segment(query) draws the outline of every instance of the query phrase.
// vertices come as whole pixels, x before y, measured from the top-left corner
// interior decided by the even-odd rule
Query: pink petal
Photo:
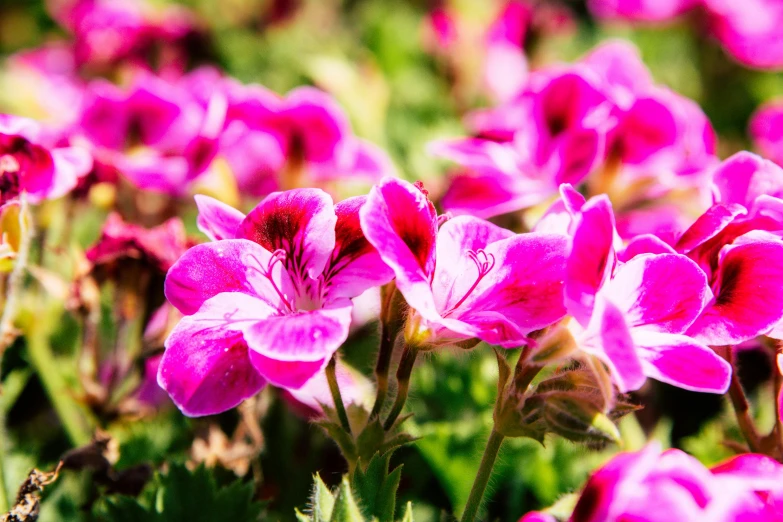
[[[245,337],[252,351],[251,358],[255,366],[266,380],[281,387],[298,388],[319,372],[347,338],[350,324],[352,304],[348,299],[338,299],[321,309],[282,316],[274,316],[250,326],[245,332]]]
[[[518,346],[527,340],[523,337],[531,332],[549,326],[563,317],[566,312],[563,302],[563,283],[566,259],[567,241],[566,236],[531,233],[527,233],[491,243],[484,249],[486,256],[494,264],[485,276],[470,290],[477,278],[477,268],[462,273],[453,286],[449,305],[467,293],[467,298],[449,315],[445,309],[442,313],[444,317],[461,321],[478,329],[478,337],[490,343],[505,346]],[[446,258],[443,262],[453,263],[457,260]]]
[[[446,193],[443,198],[442,203],[445,209],[455,214],[464,214],[487,218],[531,207],[545,200],[552,195],[553,190],[550,185],[523,179],[512,179],[508,176],[490,172],[467,171],[458,173],[452,176]]]
[[[305,159],[314,162],[323,162],[333,160],[337,154],[338,147],[343,139],[350,134],[350,126],[347,118],[337,103],[327,93],[311,87],[300,87],[288,93],[285,100],[282,115],[301,144]]]
[[[676,253],[673,247],[672,247],[656,236],[649,234],[643,234],[637,236],[630,240],[624,249],[618,253],[618,259],[622,262],[627,262],[637,256],[645,254],[659,254]]]
[[[651,74],[642,60],[638,49],[628,41],[619,39],[604,42],[597,46],[586,56],[580,62],[587,65],[600,74],[607,83],[614,88],[622,88],[626,93],[631,94],[646,90],[653,85]]]
[[[349,166],[346,166],[346,172],[341,172],[340,175],[350,174],[351,177],[357,177],[366,179],[375,182],[386,176],[391,176],[395,175],[395,168],[390,158],[384,150],[371,142],[363,140],[356,140],[355,154]]]
[[[560,138],[553,161],[556,173],[554,181],[555,185],[566,183],[578,185],[603,161],[606,143],[604,133],[594,129],[575,129],[564,133]]]
[[[623,311],[608,299],[602,292],[596,296],[595,305],[592,316],[580,344],[582,349],[589,354],[597,356],[609,367],[614,381],[620,391],[625,392],[635,390],[641,387],[646,379],[639,356],[636,351],[630,328],[625,319]]]
[[[335,370],[336,378],[344,404],[347,406],[351,404],[363,405],[373,398],[374,392],[372,383],[363,375],[338,359]],[[324,371],[311,378],[302,388],[289,390],[291,397],[317,413],[322,413],[321,404],[334,407],[334,403]]]
[[[237,237],[237,232],[241,223],[245,217],[243,213],[224,203],[211,197],[203,195],[196,195],[194,198],[199,212],[197,220],[197,225],[199,229],[213,241],[225,239],[233,239]]]
[[[636,99],[626,113],[621,116],[621,121],[617,131],[618,135],[613,146],[624,162],[630,164],[640,164],[663,149],[675,144],[679,137],[678,130],[674,115],[667,104],[653,97],[642,97]]]
[[[54,167],[53,175],[49,184],[45,189],[30,193],[32,202],[42,199],[55,199],[63,196],[72,190],[77,184],[92,168],[92,157],[86,149],[79,147],[71,147],[69,148],[60,148],[52,150],[51,155]]]
[[[168,300],[185,315],[194,314],[204,302],[216,295],[226,292],[236,292],[261,298],[275,309],[282,310],[288,308],[275,288],[290,298],[293,294],[293,287],[287,272],[281,267],[280,263],[272,264],[273,255],[253,242],[242,239],[232,239],[198,245],[190,249],[172,266],[167,275],[165,283],[165,294]],[[271,264],[271,275],[274,281],[274,286],[265,274]]]
[[[738,204],[750,209],[757,198],[762,195],[767,195],[779,197],[783,195],[783,169],[771,162],[751,153],[742,151],[732,156],[723,162],[713,175],[713,183],[717,192],[717,201],[726,204]]]
[[[677,254],[660,254],[635,257],[627,263],[619,268],[613,278],[602,290],[623,312],[629,325],[634,331],[641,330],[679,334],[685,332],[696,319],[712,296],[707,284],[706,276],[694,262],[685,256]]]
[[[740,343],[768,331],[783,318],[783,302],[780,298],[780,290],[783,286],[783,241],[762,232],[752,232],[737,239],[734,244],[726,247],[721,252],[721,259],[713,288],[715,292],[715,301],[692,326],[688,333],[701,341],[711,345],[726,345]]]
[[[339,297],[354,298],[370,288],[385,284],[394,278],[394,272],[383,261],[378,252],[365,237],[361,227],[359,212],[367,200],[367,196],[357,196],[338,203],[335,207],[337,218],[335,229],[335,248],[324,272],[327,294],[330,299]]]
[[[227,324],[226,317],[227,312],[238,320],[245,319],[249,310],[258,311],[263,310],[264,304],[241,294],[221,294],[206,302],[196,314],[183,318],[174,329],[166,341],[166,349],[159,367],[158,382],[184,414],[191,416],[211,415],[233,408],[245,399],[255,395],[266,383],[250,362],[247,345],[241,332]]]
[[[740,205],[734,204],[716,204],[699,217],[693,225],[684,232],[675,245],[676,250],[686,254],[693,250],[718,234],[738,217],[747,214],[747,209]]]
[[[366,203],[360,210],[360,222],[366,238],[378,251],[382,259],[395,273],[397,286],[411,306],[428,318],[439,318],[430,286],[430,279],[435,267],[435,245],[437,230],[437,218],[435,209],[426,194],[410,183],[394,178],[385,178],[371,190]]]
[[[711,393],[725,393],[729,386],[732,370],[730,365],[710,348],[685,335],[680,335],[634,330],[634,339],[642,359],[645,375],[655,379],[688,390]]]
[[[243,193],[258,197],[263,197],[279,189],[278,177],[286,163],[285,137],[279,133],[250,129],[242,121],[232,121],[220,136],[219,151],[220,157],[225,159],[236,179],[239,190]]]
[[[565,284],[565,302],[569,312],[585,327],[592,313],[593,300],[596,293],[613,271],[615,262],[614,241],[614,219],[611,204],[606,196],[602,195],[590,199],[582,208],[574,232],[571,251],[567,261]]]
[[[238,235],[256,242],[269,251],[283,250],[286,254],[285,263],[289,271],[302,281],[306,278],[316,278],[322,273],[335,246],[335,224],[337,220],[331,196],[319,189],[297,189],[271,194],[255,207],[246,217],[240,225]]]

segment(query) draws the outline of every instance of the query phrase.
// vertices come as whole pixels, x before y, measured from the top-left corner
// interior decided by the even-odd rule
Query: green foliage
[[[252,483],[234,482],[221,488],[208,468],[201,466],[192,471],[180,464],[172,464],[167,473],[158,475],[139,499],[123,496],[108,497],[96,507],[98,520],[128,522],[210,522],[216,520],[229,520],[239,522],[254,522],[260,519],[263,504],[254,500],[254,489]]]
[[[362,501],[362,512],[366,518],[376,518],[381,522],[390,522],[394,520],[397,492],[401,477],[402,465],[398,466],[389,472],[390,451],[383,454],[377,453],[372,457],[364,470],[360,460],[352,478],[352,483],[357,495]]]

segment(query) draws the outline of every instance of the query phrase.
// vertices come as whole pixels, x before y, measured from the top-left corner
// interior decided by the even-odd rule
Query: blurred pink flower
[[[574,215],[571,248],[566,268],[565,291],[566,308],[576,321],[568,324],[584,352],[598,357],[609,367],[614,381],[622,393],[638,389],[648,377],[686,389],[723,394],[728,387],[731,367],[707,346],[685,335],[712,297],[705,275],[694,262],[684,256],[672,252],[654,253],[642,252],[620,264],[616,253],[617,237],[611,205],[605,196],[597,196],[586,202]]]
[[[216,241],[196,246],[185,253],[169,271],[165,287],[167,299],[185,315],[168,338],[158,380],[182,411],[189,415],[205,415],[230,409],[257,392],[266,382],[296,390],[320,372],[347,337],[352,307],[350,299],[368,288],[388,282],[393,275],[361,233],[358,211],[365,201],[365,197],[356,197],[334,205],[327,194],[317,189],[298,189],[269,195],[247,216],[210,198],[199,197],[199,226]]]
[[[464,216],[448,220],[438,229],[438,216],[423,187],[387,177],[373,188],[361,213],[361,224],[368,241],[375,246],[383,259],[395,271],[397,287],[419,317],[412,320],[416,326],[416,342],[433,345],[450,344],[474,338],[505,347],[516,347],[527,343],[529,333],[554,323],[564,315],[562,291],[565,259],[565,236],[534,233],[518,235],[477,218]]]
[[[65,195],[76,186],[80,178],[87,174],[92,166],[92,158],[86,149],[78,147],[54,147],[48,146],[54,141],[38,123],[30,119],[0,114],[0,203],[6,202],[24,193],[30,202],[37,203],[47,199],[54,199]]]
[[[683,521],[725,522],[744,521],[772,522],[783,520],[783,467],[771,458],[756,454],[740,455],[709,469],[694,458],[679,450],[674,449],[663,452],[657,444],[651,444],[639,452],[619,454],[592,475],[584,488],[568,522],[656,522]],[[554,521],[552,516],[529,514],[523,521]]]
[[[591,11],[598,17],[612,19],[621,19],[648,22],[666,21],[677,16],[698,5],[701,0],[588,0],[588,5]]]
[[[779,165],[783,165],[783,101],[777,100],[762,105],[754,114],[751,119],[749,126],[749,133],[755,145],[761,154],[770,159]]]

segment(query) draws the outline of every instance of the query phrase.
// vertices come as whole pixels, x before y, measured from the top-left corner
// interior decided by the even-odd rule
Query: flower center
[[[484,277],[494,268],[496,261],[494,255],[490,253],[487,253],[482,249],[475,250],[469,250],[466,255],[473,261],[478,271],[477,278],[461,299],[444,314],[443,315],[444,317],[450,314],[465,302],[465,301],[473,292]]]
[[[18,173],[20,169],[20,165],[17,159],[13,155],[5,154],[0,157],[0,177],[8,173],[13,174]]]
[[[252,254],[247,254],[243,261],[247,268],[260,274],[267,279],[289,312],[295,312],[295,309],[288,297],[277,285],[273,277],[273,268],[278,263],[283,264],[286,258],[286,252],[280,248],[271,253],[270,259],[265,265]]]

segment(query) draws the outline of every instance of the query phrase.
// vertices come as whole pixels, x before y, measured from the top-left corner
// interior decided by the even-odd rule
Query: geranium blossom
[[[352,198],[335,205],[327,194],[317,189],[299,189],[271,194],[246,216],[214,200],[203,197],[198,200],[200,210],[199,225],[216,241],[191,248],[169,271],[165,284],[166,297],[185,315],[166,341],[166,349],[159,373],[159,381],[182,411],[190,415],[204,415],[229,409],[256,392],[267,382],[287,388],[299,388],[321,371],[348,335],[352,305],[350,299],[368,288],[388,282],[392,275],[375,250],[363,237],[359,223],[359,210],[365,202],[365,197]]]
[[[722,393],[728,388],[731,367],[708,347],[685,334],[712,298],[705,275],[693,261],[675,253],[663,243],[653,243],[656,249],[662,246],[663,253],[641,253],[621,263],[616,252],[617,239],[611,205],[605,196],[597,196],[586,202],[574,214],[572,227],[573,237],[566,273],[565,303],[574,321],[569,325],[582,350],[601,359],[610,369],[615,383],[622,392],[639,389],[647,376],[686,389]],[[572,212],[579,199],[568,186],[563,188],[564,196],[570,199]]]
[[[387,177],[374,187],[361,211],[361,224],[368,241],[375,246],[383,259],[395,271],[397,287],[417,314],[408,322],[414,325],[413,342],[424,345],[449,344],[473,338],[508,347],[525,345],[529,333],[554,323],[565,314],[562,299],[566,237],[553,234],[515,234],[480,219],[465,216],[448,220],[438,229],[439,218],[423,187]]]
[[[619,454],[600,469],[589,479],[568,522],[618,522],[629,520],[641,522],[688,521],[722,522],[749,521],[768,522],[783,520],[783,466],[771,458],[756,454],[746,454],[734,457],[708,470],[699,461],[677,449],[663,452],[657,444],[651,444],[639,452]],[[555,522],[555,516],[532,513],[521,519],[525,522]]]
[[[77,147],[53,147],[48,145],[54,140],[48,137],[44,129],[36,122],[30,119],[7,115],[0,115],[0,203],[16,198],[22,193],[26,194],[29,201],[35,203],[63,196],[77,185],[79,178],[87,174],[92,165],[92,160],[87,150]]]

